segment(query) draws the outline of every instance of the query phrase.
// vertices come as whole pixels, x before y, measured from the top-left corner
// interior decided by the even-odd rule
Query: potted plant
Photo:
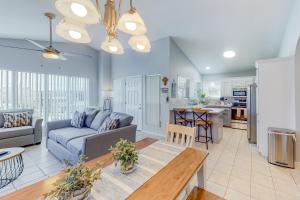
[[[74,200],[83,200],[88,198],[90,194],[93,183],[101,178],[102,168],[97,163],[97,168],[93,169],[88,168],[85,164],[85,157],[81,156],[79,163],[74,166],[67,168],[63,177],[54,183],[55,189],[44,195],[44,198],[48,200],[52,199],[63,200],[67,199]]]
[[[116,143],[114,147],[112,146],[110,149],[111,152],[113,156],[113,158],[117,167],[118,163],[120,167],[120,171],[125,174],[133,172],[135,169],[135,165],[138,164],[138,153],[136,150],[135,146],[132,142],[122,139],[120,139],[120,141]]]

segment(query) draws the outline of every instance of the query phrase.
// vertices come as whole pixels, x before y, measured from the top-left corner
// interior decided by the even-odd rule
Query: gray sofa
[[[72,164],[76,164],[79,160],[82,154],[86,156],[88,161],[105,154],[109,152],[109,147],[119,141],[120,138],[126,139],[130,141],[135,142],[136,138],[136,125],[131,125],[133,117],[126,114],[121,113],[117,113],[120,117],[120,128],[103,132],[98,133],[98,129],[102,124],[106,118],[110,116],[110,113],[104,114],[106,112],[96,111],[98,112],[94,119],[89,118],[90,123],[86,124],[84,128],[76,128],[71,126],[71,120],[64,120],[48,122],[47,124],[46,139],[47,140],[46,145],[48,150],[56,157],[62,161],[68,160]]]
[[[18,147],[36,144],[40,144],[42,139],[42,125],[43,119],[37,118],[33,116],[32,121],[32,123],[30,126],[26,126],[9,128],[3,128],[4,124],[4,118],[3,113],[11,113],[24,112],[28,112],[32,114],[33,115],[33,110],[31,109],[24,109],[20,110],[10,110],[0,111],[0,148]]]

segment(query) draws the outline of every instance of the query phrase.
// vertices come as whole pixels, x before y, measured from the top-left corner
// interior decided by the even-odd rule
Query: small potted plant
[[[112,146],[110,149],[111,152],[113,156],[113,157],[116,167],[119,163],[121,173],[127,174],[133,172],[135,169],[135,165],[138,164],[138,152],[137,152],[134,144],[133,143],[123,139],[120,139],[120,141],[116,143],[114,147]]]
[[[101,178],[102,168],[97,163],[97,168],[93,169],[88,168],[85,164],[85,158],[86,157],[82,156],[79,163],[74,166],[67,168],[63,177],[54,183],[55,189],[44,195],[44,199],[49,200],[63,200],[67,199],[74,200],[83,200],[88,199],[90,194],[93,183]]]

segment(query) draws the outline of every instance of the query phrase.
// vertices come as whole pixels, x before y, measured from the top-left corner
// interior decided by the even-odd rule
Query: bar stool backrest
[[[177,124],[177,119],[186,120],[186,109],[182,108],[175,108],[174,111],[175,124]]]
[[[196,131],[196,129],[195,127],[179,126],[181,125],[168,124],[167,127],[166,140],[164,140],[168,143],[175,144],[188,147],[192,147],[194,143]]]
[[[193,115],[193,119],[194,123],[197,121],[201,121],[205,123],[207,127],[208,123],[208,112],[210,112],[206,109],[198,108],[194,108],[192,109]]]

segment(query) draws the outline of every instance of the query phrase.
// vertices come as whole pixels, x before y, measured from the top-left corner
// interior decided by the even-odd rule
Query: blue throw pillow
[[[78,128],[82,128],[84,125],[86,114],[87,113],[83,112],[75,111],[75,112],[71,121],[71,126]]]

